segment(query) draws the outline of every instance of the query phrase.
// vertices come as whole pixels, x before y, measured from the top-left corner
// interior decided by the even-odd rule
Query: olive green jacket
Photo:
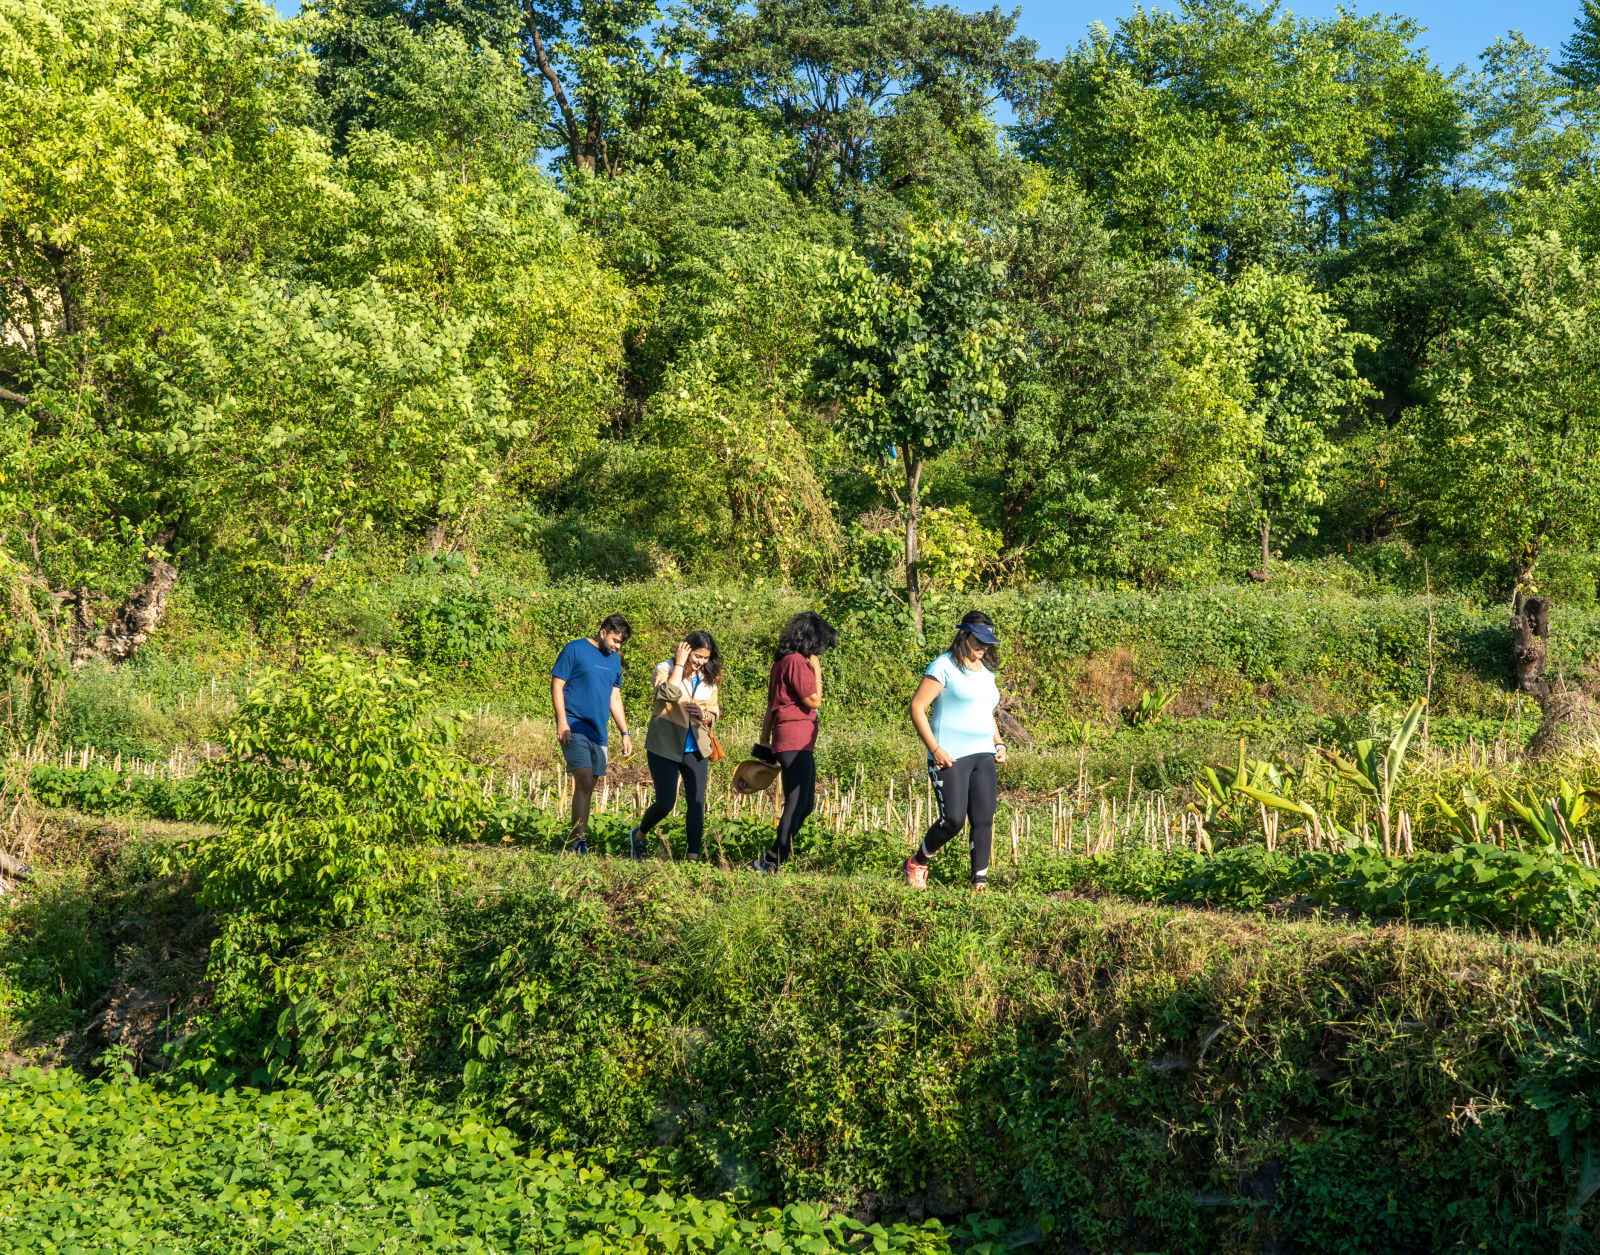
[[[709,756],[711,749],[711,723],[720,716],[719,686],[702,681],[691,697],[688,683],[672,681],[673,662],[667,659],[656,667],[653,678],[654,706],[646,737],[645,747],[647,752],[676,761],[683,757],[686,738],[690,725],[688,716],[682,708],[684,700],[693,700],[701,706],[707,721],[695,726],[695,741],[701,753]]]

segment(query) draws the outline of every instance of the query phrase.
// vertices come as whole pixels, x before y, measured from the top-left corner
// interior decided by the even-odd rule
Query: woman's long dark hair
[[[993,628],[993,621],[981,611],[970,611],[964,615],[953,639],[949,651],[953,660],[961,664],[963,647],[972,647],[980,650],[983,663],[990,671],[998,671],[1000,664],[997,646],[986,644],[980,641],[967,629],[968,625],[980,624]]]
[[[775,660],[789,654],[798,654],[804,656],[820,655],[838,644],[837,631],[820,615],[810,610],[794,616],[785,627],[780,636],[775,655]]]
[[[698,673],[706,683],[714,685],[718,683],[723,673],[723,665],[719,649],[713,636],[708,631],[696,630],[687,634],[684,641],[694,650],[704,649],[708,651],[709,657]]]

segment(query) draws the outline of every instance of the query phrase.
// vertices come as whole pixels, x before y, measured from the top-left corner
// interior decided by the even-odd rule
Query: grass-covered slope
[[[1600,1084],[1594,1032],[1600,969],[1590,947],[1549,947],[1439,931],[1257,921],[1196,911],[941,890],[918,895],[879,881],[797,877],[775,883],[716,873],[498,854],[478,856],[465,882],[409,916],[330,939],[283,973],[286,995],[265,1001],[251,1033],[237,1019],[210,1042],[234,1063],[348,1088],[429,1090],[483,1104],[538,1145],[660,1150],[704,1191],[824,1201],[873,1216],[959,1215],[978,1210],[1032,1219],[1053,1250],[1116,1251],[1551,1251],[1584,1216],[1583,1174]],[[209,1053],[196,1038],[189,1053],[198,1066]]]
[[[493,711],[512,726],[486,730],[477,749],[487,758],[533,748],[541,758],[554,755],[551,736],[525,746],[515,733],[524,715],[542,732],[550,725],[548,668],[565,640],[591,632],[604,614],[621,610],[637,629],[625,652],[625,696],[635,721],[644,716],[651,667],[692,627],[715,632],[730,670],[723,686],[728,724],[752,731],[761,714],[773,644],[784,621],[801,608],[819,607],[841,626],[841,644],[827,659],[829,698],[819,752],[825,773],[907,766],[916,756],[904,709],[918,675],[964,609],[981,607],[994,617],[1003,639],[1002,685],[1029,729],[1047,745],[1060,745],[1077,718],[1114,726],[1121,710],[1151,688],[1173,693],[1168,723],[1193,723],[1202,742],[1223,723],[1231,730],[1305,736],[1321,716],[1361,712],[1379,701],[1399,708],[1426,691],[1431,666],[1435,737],[1474,733],[1481,741],[1532,730],[1538,712],[1513,710],[1507,695],[1510,639],[1505,609],[1453,597],[1357,596],[1333,590],[1232,587],[1145,593],[1049,586],[970,595],[931,594],[927,642],[918,644],[894,605],[849,593],[809,594],[778,588],[657,582],[626,585],[525,586],[489,573],[476,578],[376,577],[313,597],[296,632],[229,627],[205,604],[179,596],[159,635],[122,672],[81,674],[68,696],[59,738],[113,753],[163,756],[173,744],[216,741],[252,670],[319,648],[404,655],[437,678],[452,702]],[[1552,666],[1576,683],[1600,652],[1600,614],[1558,604],[1551,636]],[[1209,743],[1194,750],[1203,757],[1221,752]]]

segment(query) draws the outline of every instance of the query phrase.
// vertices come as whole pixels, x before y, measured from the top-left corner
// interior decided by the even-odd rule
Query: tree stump
[[[1558,757],[1596,735],[1595,721],[1586,696],[1581,689],[1569,688],[1563,681],[1551,682],[1546,675],[1551,606],[1550,598],[1524,595],[1519,591],[1515,600],[1511,622],[1514,690],[1530,695],[1541,708],[1541,722],[1524,752],[1528,758],[1538,760]]]
[[[1519,589],[1515,599],[1511,624],[1513,636],[1512,655],[1515,679],[1513,688],[1541,700],[1548,691],[1548,683],[1544,678],[1548,660],[1549,619],[1551,604],[1549,598],[1533,596],[1525,597]]]
[[[1541,699],[1541,721],[1524,753],[1531,760],[1543,760],[1559,757],[1578,748],[1595,737],[1597,730],[1592,710],[1585,693],[1580,689],[1571,689],[1559,684]]]
[[[1035,745],[1034,738],[1022,722],[1022,709],[1020,703],[1014,694],[1003,694],[1001,703],[995,714],[997,727],[1008,746],[1030,751]]]

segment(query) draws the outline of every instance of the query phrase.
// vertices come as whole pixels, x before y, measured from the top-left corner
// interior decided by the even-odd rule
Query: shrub
[[[370,666],[324,654],[310,659],[300,672],[271,671],[257,684],[227,731],[228,756],[205,766],[196,786],[198,812],[227,829],[196,844],[194,860],[202,875],[202,900],[212,906],[285,918],[352,918],[440,872],[440,861],[425,854],[426,845],[474,834],[481,822],[481,801],[469,771],[453,750],[457,720],[430,710],[425,680],[410,676],[401,663],[384,659]]]
[[[507,639],[506,621],[494,589],[485,582],[453,575],[442,580],[421,582],[404,607],[401,640],[409,656],[418,663],[444,667],[460,667],[501,650]]]

